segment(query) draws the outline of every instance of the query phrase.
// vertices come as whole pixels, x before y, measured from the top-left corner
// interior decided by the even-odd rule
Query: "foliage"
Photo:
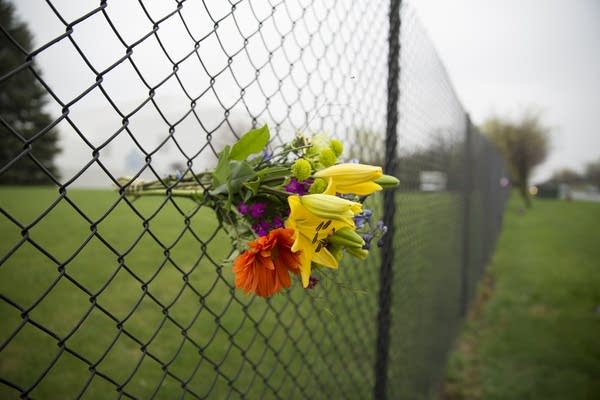
[[[59,152],[57,131],[49,128],[53,120],[43,109],[46,102],[44,89],[38,82],[32,72],[36,66],[32,60],[28,67],[11,75],[0,83],[0,168],[4,168],[10,163],[17,159],[0,177],[0,184],[33,184],[48,183],[49,177],[38,164],[42,165],[53,177],[58,178],[57,170],[52,159]],[[26,64],[26,53],[32,49],[32,38],[27,26],[16,19],[13,6],[4,0],[0,0],[0,24],[6,32],[0,33],[0,77]],[[9,37],[17,43],[21,48],[14,44]]]
[[[514,185],[519,188],[520,193],[527,206],[531,206],[528,190],[530,176],[534,168],[545,160],[549,151],[549,134],[550,130],[541,123],[539,114],[531,111],[526,111],[518,121],[512,121],[498,117],[491,117],[482,125],[481,129],[497,147],[507,162]]]
[[[418,148],[410,152],[400,155],[397,162],[398,168],[397,176],[403,184],[402,188],[406,190],[419,190],[421,182],[421,172],[425,170],[438,171],[443,172],[447,177],[446,188],[449,190],[456,190],[462,186],[462,180],[464,173],[462,166],[464,142],[455,140],[449,132],[440,131],[433,134],[432,141],[428,146]]]
[[[358,128],[349,135],[349,149],[348,153],[350,158],[355,159],[362,163],[374,165],[384,165],[385,161],[385,151],[384,147],[385,139],[385,135],[380,132],[367,128]]]
[[[383,223],[373,226],[370,219],[372,211],[361,206],[366,197],[385,188],[395,187],[399,182],[395,177],[383,175],[381,167],[354,163],[336,163],[343,152],[343,143],[322,133],[311,136],[299,134],[289,143],[271,149],[269,128],[265,125],[247,132],[235,143],[226,146],[219,154],[218,162],[215,169],[196,174],[188,170],[184,175],[171,176],[152,182],[132,181],[128,178],[119,178],[120,191],[134,196],[153,195],[190,198],[214,210],[221,224],[229,234],[236,250],[229,261],[234,261],[236,275],[236,286],[264,297],[270,296],[291,285],[288,273],[300,274],[303,287],[309,287],[319,280],[310,273],[324,267],[336,269],[344,251],[362,260],[368,253],[370,242],[380,238],[387,230]],[[288,242],[291,238],[293,245],[289,249]]]
[[[569,168],[563,168],[555,171],[552,175],[551,180],[557,183],[577,183],[583,181],[583,176],[576,171]]]
[[[584,175],[586,180],[600,189],[600,157],[598,160],[591,162],[587,163],[585,167],[585,171]]]

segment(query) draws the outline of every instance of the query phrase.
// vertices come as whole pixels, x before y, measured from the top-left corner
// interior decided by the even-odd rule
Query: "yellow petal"
[[[334,256],[324,247],[321,251],[315,253],[312,259],[314,262],[330,268],[337,269],[338,267],[338,263]]]
[[[300,198],[301,204],[305,207],[307,211],[320,218],[342,221],[350,225],[353,225],[353,216],[360,213],[362,209],[362,205],[359,203],[340,198],[339,197],[326,194],[312,194],[303,196]]]
[[[324,193],[333,195],[337,193],[350,193],[355,194],[361,196],[366,196],[383,189],[380,185],[375,183],[371,181],[349,185],[343,185],[337,184],[333,178],[330,178],[329,183]]]
[[[298,239],[294,242],[294,246],[292,248],[292,251],[298,251],[293,249],[295,245],[298,248],[302,250],[300,257],[300,271],[302,283],[303,287],[307,287],[309,283],[309,279],[311,274],[311,266],[314,250],[311,245],[310,241],[305,240],[304,236],[300,235]]]
[[[300,268],[301,279],[304,287],[308,287],[311,271],[311,263],[315,262],[330,268],[338,268],[337,260],[326,248],[327,238],[335,232],[344,229],[355,229],[353,217],[363,209],[361,204],[329,195],[316,194],[312,195],[300,196],[295,195],[287,197],[290,208],[290,213],[285,226],[294,230],[294,241],[291,250],[295,252],[301,251]]]
[[[334,177],[340,181],[346,180],[349,183],[359,181],[374,180],[382,176],[382,168],[378,166],[374,166],[354,163],[343,163],[341,164],[337,164],[327,168],[317,171],[313,176],[323,178]]]
[[[347,164],[339,164],[320,170],[313,175],[317,178],[323,178],[328,180],[328,186],[324,193],[331,195],[338,193],[344,194],[349,193],[360,195],[368,195],[378,191],[383,190],[381,186],[372,181],[379,179],[382,175],[382,167],[360,164],[345,163]]]

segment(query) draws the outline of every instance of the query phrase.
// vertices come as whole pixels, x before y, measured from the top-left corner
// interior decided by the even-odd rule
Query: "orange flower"
[[[235,259],[233,271],[236,276],[235,283],[237,288],[241,288],[247,293],[253,292],[262,297],[268,297],[291,285],[290,272],[298,275],[300,263],[300,252],[292,252],[294,230],[287,228],[278,228],[270,231],[267,235],[248,243],[249,249]]]

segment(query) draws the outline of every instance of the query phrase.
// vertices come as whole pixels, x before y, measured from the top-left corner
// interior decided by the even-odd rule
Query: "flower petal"
[[[338,268],[338,263],[334,256],[324,247],[321,251],[315,253],[312,260],[314,262],[329,268],[336,269]]]
[[[303,287],[308,287],[311,273],[312,261],[330,268],[337,268],[338,264],[335,258],[326,247],[328,244],[327,239],[335,232],[346,228],[354,230],[355,226],[353,217],[363,209],[361,204],[334,196],[321,194],[313,194],[304,196],[289,196],[288,201],[290,208],[290,214],[286,222],[286,226],[294,230],[294,242],[291,248],[292,253],[301,251],[300,262],[300,271]]]
[[[342,181],[346,181],[350,183],[354,181],[358,181],[373,180],[379,178],[382,174],[382,167],[355,163],[341,163],[318,171],[313,175],[316,177],[320,177],[325,178],[333,176]]]
[[[328,180],[328,186],[325,193],[332,195],[339,193],[345,194],[350,193],[360,195],[368,195],[374,192],[382,190],[381,186],[373,182],[382,176],[382,167],[361,164],[347,163],[345,164],[339,164],[320,170],[314,174],[314,178],[323,178]]]
[[[292,229],[278,228],[271,231],[265,236],[248,243],[250,249],[239,255],[234,262],[233,271],[236,276],[235,285],[247,293],[254,293],[263,297],[267,297],[291,285],[290,272],[298,274],[301,260],[301,253],[292,251],[293,237],[295,233]]]

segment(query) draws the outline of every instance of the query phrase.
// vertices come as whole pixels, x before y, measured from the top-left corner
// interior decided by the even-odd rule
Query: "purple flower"
[[[266,208],[266,204],[258,202],[250,206],[250,214],[253,218],[257,218],[261,217],[264,213]]]
[[[291,178],[288,184],[285,185],[285,189],[287,192],[302,195],[306,194],[307,188],[306,190],[306,186],[303,182],[299,182],[296,178]]]
[[[256,223],[252,225],[252,228],[258,236],[263,237],[261,236],[266,236],[269,231],[271,226],[268,222],[263,220]]]
[[[262,156],[264,161],[268,161],[273,157],[273,153],[272,151],[268,149],[264,149],[262,153]]]
[[[363,215],[359,214],[354,217],[354,221],[357,228],[357,229],[361,229],[364,226],[365,222],[365,218]]]
[[[367,234],[362,235],[362,237],[365,242],[364,246],[363,244],[363,249],[368,250],[370,249],[371,240],[373,239],[373,235],[369,233],[365,233]]]
[[[273,229],[283,227],[283,220],[278,216],[274,216],[271,223]]]
[[[308,289],[312,289],[318,284],[319,280],[319,279],[313,276],[310,276],[309,278],[309,282],[307,288]]]
[[[377,223],[377,227],[383,234],[387,233],[388,228],[384,224],[382,220],[379,220]]]
[[[372,210],[365,208],[362,212],[354,217],[354,221],[358,229],[361,229],[365,224],[366,223],[370,224],[370,220],[372,215]]]
[[[242,202],[238,204],[238,210],[241,214],[245,216],[250,214],[251,208],[251,206],[246,203]]]

